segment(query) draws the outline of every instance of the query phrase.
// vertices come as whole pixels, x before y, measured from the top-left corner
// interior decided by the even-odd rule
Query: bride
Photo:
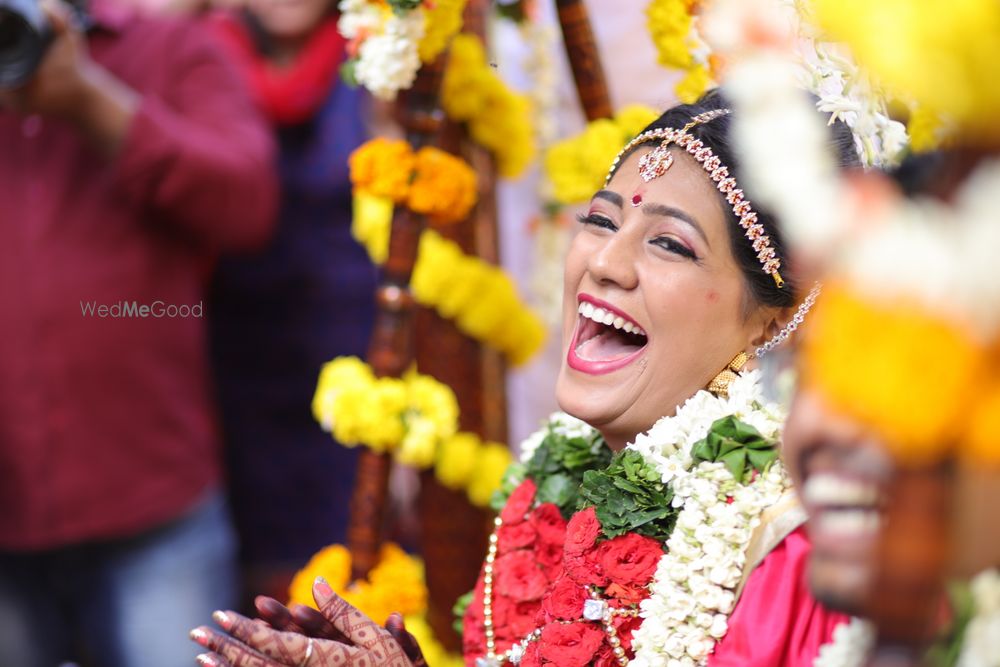
[[[755,666],[808,666],[845,617],[822,608],[809,594],[803,575],[809,546],[801,526],[805,519],[776,453],[783,415],[762,398],[754,362],[797,328],[816,294],[798,284],[775,220],[741,191],[739,166],[729,143],[730,112],[719,94],[712,91],[695,104],[671,108],[622,150],[580,224],[565,265],[563,338],[565,355],[555,391],[563,411],[525,444],[522,461],[507,474],[505,497],[480,577],[463,620],[466,664],[577,667],[586,665]],[[386,631],[353,609],[319,579],[313,590],[323,618],[297,609],[298,623],[289,622],[287,611],[262,608],[270,624],[222,611],[214,616],[225,632],[197,627],[191,637],[211,651],[198,658],[202,665],[264,666],[409,665],[421,661],[402,633]],[[858,163],[848,128],[834,123],[833,146],[845,168]]]

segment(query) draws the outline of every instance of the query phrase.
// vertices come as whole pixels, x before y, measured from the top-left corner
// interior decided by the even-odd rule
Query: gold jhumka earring
[[[707,387],[708,391],[723,398],[728,397],[728,391],[733,382],[738,378],[738,374],[749,361],[751,357],[741,350],[733,359],[721,372],[714,377]]]

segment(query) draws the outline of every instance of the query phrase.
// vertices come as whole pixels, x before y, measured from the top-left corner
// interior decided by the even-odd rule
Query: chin
[[[851,615],[860,616],[865,615],[872,576],[867,563],[839,563],[826,561],[814,553],[811,557],[813,560],[810,567],[809,578],[810,589],[814,597],[829,609]]]

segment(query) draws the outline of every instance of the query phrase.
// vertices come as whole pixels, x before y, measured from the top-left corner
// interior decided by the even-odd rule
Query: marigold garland
[[[457,244],[444,238],[432,230],[425,230],[419,242],[417,259],[411,280],[411,287],[418,304],[434,309],[443,317],[452,320],[463,333],[504,353],[512,365],[524,364],[542,347],[547,331],[539,317],[519,298],[515,285],[502,269],[475,257],[466,255]],[[374,262],[382,264],[387,256],[392,214],[392,201],[359,193],[354,197],[354,217],[352,232],[357,240],[365,246]]]
[[[431,224],[443,226],[465,220],[478,198],[476,173],[464,160],[434,147],[424,147],[415,152],[406,141],[377,138],[367,142],[353,152],[349,159],[350,177],[356,192],[390,199],[428,217]]]
[[[533,159],[536,151],[535,136],[531,121],[531,106],[527,97],[511,90],[489,65],[482,42],[474,34],[460,34],[452,42],[448,65],[442,83],[441,106],[452,120],[467,123],[471,138],[492,152],[496,159],[499,173],[506,178],[514,178],[520,175]]]
[[[377,452],[390,452],[399,463],[423,469],[434,467],[438,479],[448,488],[465,491],[474,505],[486,507],[494,490],[499,488],[502,475],[511,459],[507,447],[500,443],[482,441],[474,434],[457,431],[459,408],[453,392],[449,387],[428,376],[411,371],[402,378],[378,378],[367,364],[355,357],[339,357],[323,365],[312,404],[313,414],[317,421],[342,444],[349,447],[364,445]]]
[[[1000,79],[997,75],[996,64],[1000,59],[1000,4],[993,0],[927,0],[917,3],[906,0],[890,0],[873,3],[866,0],[817,0],[814,4],[818,19],[834,38],[847,42],[857,57],[890,92],[903,99],[913,99],[920,107],[937,116],[955,121],[965,135],[980,143],[989,139],[995,146],[1000,140],[1000,126],[996,121],[1000,108]]]
[[[603,185],[607,169],[623,146],[660,115],[654,110],[640,105],[631,105],[620,110],[613,119],[601,119],[591,122],[581,134],[554,144],[546,153],[544,161],[547,176],[552,184],[554,198],[561,204],[575,204],[589,200]]]
[[[653,0],[646,8],[647,25],[658,53],[658,62],[666,67],[685,71],[685,75],[675,87],[675,92],[682,103],[693,103],[715,82],[714,63],[707,58],[697,58],[693,53],[704,51],[700,46],[695,27],[695,14],[702,0]]]
[[[900,300],[880,303],[847,284],[826,285],[812,317],[803,360],[805,381],[820,388],[831,404],[875,428],[898,460],[910,465],[923,465],[940,460],[957,444],[967,440],[971,450],[966,454],[997,462],[996,434],[1000,431],[1000,420],[996,416],[1000,400],[995,390],[984,385],[984,370],[989,368],[986,352],[970,334],[969,329],[912,301]]]

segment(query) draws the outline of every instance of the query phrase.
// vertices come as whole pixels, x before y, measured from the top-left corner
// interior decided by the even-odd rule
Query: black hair
[[[733,224],[727,225],[732,253],[743,275],[747,289],[746,314],[758,306],[790,307],[796,305],[799,289],[794,272],[789,265],[786,243],[774,216],[754,202],[753,192],[744,187],[746,180],[741,177],[741,166],[735,154],[730,136],[731,116],[727,115],[693,127],[688,133],[703,142],[719,158],[746,193],[758,215],[758,221],[764,228],[778,257],[782,260],[781,274],[785,282],[784,287],[778,288],[772,276],[765,273],[751,244],[744,234],[732,209],[719,193],[727,219]],[[669,109],[642,131],[666,128],[682,128],[695,116],[717,109],[729,108],[729,104],[718,89],[711,89],[693,104],[682,104]],[[852,133],[845,123],[838,121],[829,124],[831,148],[841,168],[861,167]]]

